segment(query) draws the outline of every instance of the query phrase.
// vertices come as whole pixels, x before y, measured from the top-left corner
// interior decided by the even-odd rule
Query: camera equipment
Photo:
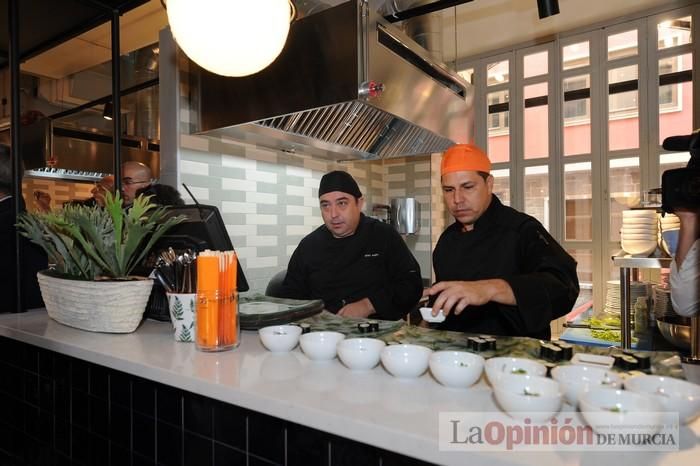
[[[668,137],[663,142],[663,149],[671,151],[688,151],[691,157],[686,167],[664,171],[662,178],[662,210],[670,213],[679,208],[695,209],[700,207],[700,128],[689,135]]]

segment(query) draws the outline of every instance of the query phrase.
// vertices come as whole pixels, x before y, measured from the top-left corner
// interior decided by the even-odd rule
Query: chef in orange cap
[[[580,293],[575,261],[547,231],[537,219],[502,204],[493,193],[493,178],[490,174],[491,164],[486,154],[477,146],[469,144],[457,144],[444,152],[441,164],[441,181],[444,201],[455,222],[442,233],[433,253],[433,264],[437,282],[427,290],[435,315],[442,309],[447,318],[441,325],[443,329],[495,335],[525,336],[550,339],[550,321],[569,313]]]

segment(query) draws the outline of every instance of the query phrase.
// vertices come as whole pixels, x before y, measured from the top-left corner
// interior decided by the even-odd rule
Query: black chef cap
[[[667,137],[663,142],[662,146],[665,150],[674,151],[688,151],[700,149],[700,129],[699,129],[688,135]]]
[[[319,197],[330,192],[338,191],[346,193],[358,198],[362,197],[362,194],[355,180],[349,173],[342,171],[333,171],[324,175],[321,179],[319,187]]]

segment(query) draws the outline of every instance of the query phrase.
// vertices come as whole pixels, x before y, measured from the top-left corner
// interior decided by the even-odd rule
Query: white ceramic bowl
[[[621,246],[626,252],[635,256],[639,256],[641,257],[646,256],[654,252],[658,244],[656,240],[626,240],[624,237],[621,241]]]
[[[302,331],[301,327],[294,325],[278,325],[276,326],[270,326],[259,329],[258,333],[263,344],[270,352],[288,352],[295,348],[299,340]]]
[[[657,225],[657,220],[653,218],[645,217],[637,217],[633,218],[632,217],[628,218],[623,218],[623,226],[634,225]]]
[[[338,343],[345,338],[344,334],[337,332],[325,331],[319,332],[312,332],[301,335],[300,340],[300,346],[303,351],[311,360],[320,361],[330,360],[336,357]]]
[[[430,371],[437,381],[443,385],[448,387],[459,388],[465,388],[470,386],[477,382],[482,374],[485,361],[481,356],[472,353],[459,351],[439,351],[434,353],[430,356],[429,363]]]
[[[420,310],[423,320],[429,323],[439,323],[443,322],[446,318],[444,314],[442,308],[435,317],[432,314],[432,308],[428,307],[422,307],[418,310]]]
[[[382,340],[371,338],[351,338],[340,341],[337,346],[338,357],[350,370],[369,370],[375,367],[379,363],[381,352],[386,345]]]
[[[642,240],[658,241],[658,232],[644,233],[627,233],[623,231],[621,234],[622,239],[626,241],[629,240]]]
[[[623,218],[650,218],[655,220],[657,218],[657,214],[655,210],[650,209],[646,210],[642,209],[643,210],[625,210],[622,212]]]
[[[421,376],[427,369],[429,364],[429,360],[432,350],[424,346],[408,344],[390,345],[385,347],[381,353],[381,361],[386,370],[395,377],[402,378],[413,378]]]
[[[523,358],[496,357],[487,360],[485,364],[485,371],[492,386],[496,383],[501,376],[509,374],[521,375],[546,376],[546,367],[540,363],[529,359]]]
[[[579,394],[579,408],[586,422],[597,432],[603,434],[647,434],[651,435],[659,431],[663,416],[661,404],[654,397],[625,390],[606,388],[598,388]]]
[[[696,418],[700,413],[700,385],[674,378],[650,375],[642,375],[630,378],[625,381],[625,388],[629,391],[651,395],[655,396],[662,406],[664,411],[677,412],[679,416],[679,421],[686,424]]]
[[[536,422],[543,422],[553,417],[560,410],[563,396],[558,382],[545,377],[526,375],[503,374],[493,388],[496,400],[502,409],[510,416],[517,419],[529,418]]]
[[[578,405],[578,400],[581,393],[596,388],[601,387],[620,388],[622,385],[622,379],[613,372],[600,368],[582,365],[574,365],[558,366],[552,369],[551,375],[553,379],[559,382],[567,402],[575,407]]]

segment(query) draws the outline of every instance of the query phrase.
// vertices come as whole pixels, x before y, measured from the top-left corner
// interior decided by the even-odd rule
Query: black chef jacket
[[[15,217],[14,200],[11,196],[0,202],[0,257],[3,261],[0,265],[0,294],[4,298],[0,306],[0,312],[14,312],[16,308],[16,286],[17,278],[15,252]],[[41,296],[36,276],[37,271],[47,269],[47,256],[39,246],[32,243],[25,237],[20,237],[20,244],[22,251],[22,265],[21,269],[22,283],[23,309],[30,309],[44,306]]]
[[[455,222],[443,232],[433,253],[433,264],[437,281],[469,281],[489,279],[504,279],[513,290],[517,305],[511,306],[490,302],[482,306],[469,306],[459,315],[449,314],[445,322],[440,325],[442,329],[495,335],[526,336],[545,339],[550,339],[550,322],[571,310],[578,296],[579,288],[575,261],[549,234],[535,218],[503,205],[494,194],[489,207],[475,223],[473,231],[463,232],[461,223]]]
[[[335,238],[325,225],[318,228],[303,239],[291,257],[280,295],[287,298],[306,299],[323,299],[327,311],[336,312],[346,304],[369,298],[376,311],[376,317],[389,320],[399,320],[412,310],[422,295],[422,283],[419,265],[398,233],[390,226],[362,214],[358,227],[353,235],[342,238]]]

